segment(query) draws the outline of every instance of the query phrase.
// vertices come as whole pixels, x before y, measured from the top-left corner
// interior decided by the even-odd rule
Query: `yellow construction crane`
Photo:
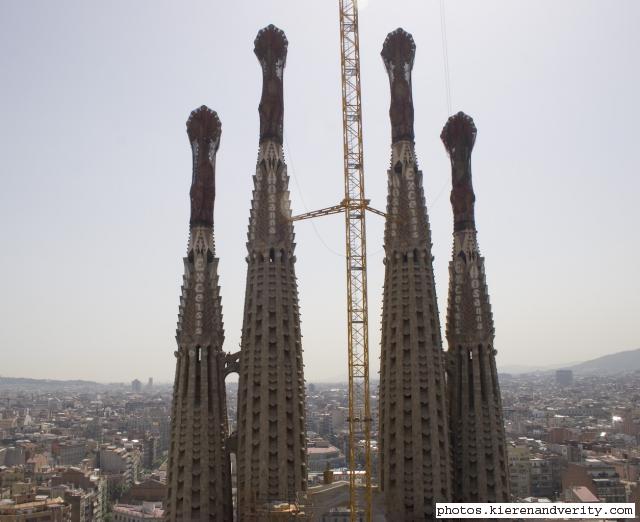
[[[340,16],[342,97],[344,164],[344,198],[340,204],[293,217],[293,221],[345,212],[348,328],[349,402],[349,419],[350,521],[357,521],[359,511],[363,511],[366,522],[371,522],[372,487],[371,450],[371,422],[369,378],[367,271],[365,214],[368,210],[385,217],[383,212],[369,207],[369,200],[365,199],[364,179],[359,40],[357,0],[339,0]],[[360,442],[364,446],[364,469],[358,470],[356,453]],[[356,471],[364,472],[364,488],[358,488]]]
[[[369,202],[365,199],[364,178],[359,41],[357,0],[339,0],[340,9],[341,65],[344,166],[344,197],[346,240],[349,387],[349,457],[350,479],[350,520],[355,521],[361,505],[367,522],[371,521],[371,422],[369,380],[367,270],[365,214]],[[365,477],[364,499],[359,499],[356,483],[356,449],[359,439],[364,441],[365,463],[364,467]]]

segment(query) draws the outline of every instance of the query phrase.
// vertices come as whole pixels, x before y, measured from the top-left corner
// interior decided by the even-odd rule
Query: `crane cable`
[[[288,158],[288,166],[300,197],[305,212],[309,212],[309,208],[304,197],[302,189],[297,176],[290,145],[285,132],[283,131],[284,140]],[[337,251],[328,245],[320,233],[315,224],[313,219],[310,219],[315,234],[322,245],[325,249],[337,257],[346,258],[346,255]],[[367,255],[377,256],[384,251],[383,247]]]
[[[441,32],[443,63],[444,80],[445,84],[446,103],[447,119],[452,113],[451,88],[448,52],[448,47],[446,25],[446,17],[444,0],[440,0],[440,12]],[[432,211],[450,181],[446,178],[436,196],[432,202],[428,206]]]
[[[452,103],[451,99],[450,76],[449,66],[448,49],[446,23],[446,17],[444,0],[440,0],[440,10],[441,32],[442,43],[443,63],[446,95],[447,113],[447,117],[452,114]]]
[[[290,170],[303,206],[306,212],[309,212],[309,208],[306,203],[302,190],[297,177],[291,149],[285,132],[283,130],[283,134],[288,156],[289,170]],[[311,224],[315,234],[320,242],[326,250],[335,255],[345,259],[345,255],[331,248],[325,241],[319,232],[315,224],[313,219],[311,219]]]
[[[440,0],[439,4],[440,10],[441,36],[443,60],[443,68],[445,87],[447,119],[452,113],[452,103],[450,73],[448,51],[448,42],[447,35],[445,5],[444,0]],[[298,179],[295,173],[291,148],[289,144],[285,133],[283,133],[289,158],[289,162],[294,180],[304,207],[308,213],[308,210]],[[317,237],[326,250],[339,257],[345,257],[345,255],[338,252],[330,247],[325,241],[311,219],[314,232]],[[433,201],[429,206],[432,209],[436,205],[449,181],[450,180],[446,179]],[[383,249],[381,249],[370,255],[378,255]]]

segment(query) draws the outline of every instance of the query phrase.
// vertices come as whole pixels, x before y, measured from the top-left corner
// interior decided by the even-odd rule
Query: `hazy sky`
[[[257,30],[272,22],[286,32],[289,44],[285,83],[285,145],[294,213],[337,204],[342,198],[342,144],[337,0],[45,2],[1,1],[0,12],[0,375],[101,380],[173,379],[176,322],[188,227],[191,154],[184,124],[191,110],[205,103],[219,113],[223,130],[217,165],[216,236],[226,334],[225,350],[236,351],[240,337],[246,270],[245,245],[257,143],[261,71],[252,49]],[[640,186],[638,166],[640,3],[636,1],[446,1],[446,22],[453,111],[465,110],[479,127],[473,160],[477,223],[495,319],[499,365],[563,363],[640,347],[639,204]],[[390,145],[388,80],[379,54],[386,34],[400,26],[412,33],[418,46],[413,75],[417,147],[433,234],[436,280],[442,326],[445,318],[452,225],[449,162],[438,136],[447,116],[439,1],[361,1],[361,41],[366,187],[373,206],[384,210]],[[341,379],[346,376],[344,220],[338,215],[295,224],[306,378],[310,381]],[[368,219],[370,318],[372,375],[377,375],[382,281],[382,219],[372,214]]]

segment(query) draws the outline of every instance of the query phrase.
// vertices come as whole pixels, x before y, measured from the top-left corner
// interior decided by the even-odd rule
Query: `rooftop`
[[[572,488],[572,492],[579,502],[601,502],[587,487],[583,486],[577,486]]]

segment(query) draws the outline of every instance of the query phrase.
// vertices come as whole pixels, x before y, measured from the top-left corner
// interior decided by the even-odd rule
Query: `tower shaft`
[[[261,132],[248,235],[247,277],[241,349],[238,406],[238,517],[239,521],[266,520],[273,503],[287,502],[293,505],[302,500],[306,491],[306,444],[304,403],[305,399],[297,283],[295,272],[294,239],[288,187],[288,177],[282,149],[282,75],[285,64],[287,41],[280,29],[270,26],[260,31],[256,39],[255,50],[263,69],[263,94],[260,105]]]
[[[495,360],[494,337],[495,333],[485,273],[484,259],[479,252],[474,214],[475,197],[471,177],[471,155],[477,131],[471,118],[460,112],[449,119],[443,130],[441,137],[450,155],[452,167],[452,185],[451,200],[454,217],[454,237],[452,259],[449,266],[450,283],[447,316],[448,364],[448,378],[451,442],[453,451],[453,486],[454,502],[508,502],[510,498],[502,406]]]
[[[422,182],[422,173],[418,168],[414,149],[413,112],[411,77],[415,46],[411,35],[399,29],[388,35],[381,52],[389,75],[391,91],[392,157],[388,177],[387,217],[385,232],[385,272],[382,321],[380,389],[380,483],[389,519],[401,521],[421,521],[434,519],[435,503],[449,501],[451,477],[445,383],[445,364],[441,338],[431,253],[431,238]]]
[[[222,350],[224,334],[213,230],[213,214],[215,159],[220,137],[220,123],[215,113],[204,106],[191,113],[187,126],[193,154],[193,180],[190,194],[191,198],[190,236],[184,272],[176,339],[178,345],[171,420],[171,437],[168,467],[168,491],[166,521],[229,521],[233,520],[230,463],[226,445],[228,433],[224,376],[224,354]]]

